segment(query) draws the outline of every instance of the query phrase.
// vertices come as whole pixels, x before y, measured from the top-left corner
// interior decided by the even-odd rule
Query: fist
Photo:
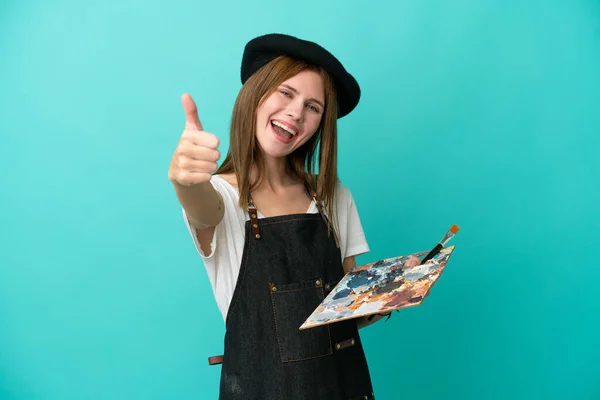
[[[220,153],[218,149],[219,143],[219,139],[214,135],[204,131],[198,116],[197,108],[194,101],[190,95],[184,94],[181,99],[186,118],[185,128],[181,136],[178,144],[171,160],[168,176],[171,181],[187,186],[209,181],[213,172],[217,170],[218,166],[217,163],[220,157]]]

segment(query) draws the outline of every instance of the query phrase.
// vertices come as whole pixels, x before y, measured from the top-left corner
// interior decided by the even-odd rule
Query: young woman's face
[[[313,136],[319,127],[324,110],[325,98],[323,81],[319,73],[311,70],[305,70],[284,82],[270,95],[264,101],[257,109],[257,123],[256,132],[257,140],[263,152],[267,156],[278,158],[287,156],[302,145]]]

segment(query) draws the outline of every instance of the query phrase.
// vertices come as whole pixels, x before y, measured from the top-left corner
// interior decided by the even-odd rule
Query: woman
[[[285,35],[273,34],[252,39],[246,46],[242,62],[242,86],[233,110],[230,135],[230,150],[219,169],[216,164],[220,157],[217,137],[203,130],[195,105],[190,96],[184,94],[182,101],[186,114],[186,126],[170,166],[169,175],[184,211],[185,219],[206,267],[216,300],[226,322],[226,331],[220,390],[220,399],[373,399],[373,391],[356,319],[300,331],[299,327],[347,271],[355,267],[355,256],[369,250],[350,191],[337,181],[337,120],[351,112],[358,103],[361,94],[358,84],[333,55],[317,44]]]

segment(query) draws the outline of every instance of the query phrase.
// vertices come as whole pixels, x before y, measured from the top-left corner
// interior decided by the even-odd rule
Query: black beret
[[[268,34],[253,39],[246,44],[242,58],[241,77],[242,84],[259,69],[277,57],[284,55],[324,69],[329,73],[333,81],[337,95],[339,112],[338,119],[350,113],[358,104],[361,94],[359,85],[353,76],[347,72],[339,60],[328,51],[316,43],[283,34]]]

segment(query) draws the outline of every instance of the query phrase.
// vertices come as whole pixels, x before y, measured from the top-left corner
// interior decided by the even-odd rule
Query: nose
[[[293,101],[289,103],[288,103],[286,111],[287,115],[289,116],[293,119],[299,121],[301,121],[303,117],[304,113],[304,106],[303,102],[299,101]]]

